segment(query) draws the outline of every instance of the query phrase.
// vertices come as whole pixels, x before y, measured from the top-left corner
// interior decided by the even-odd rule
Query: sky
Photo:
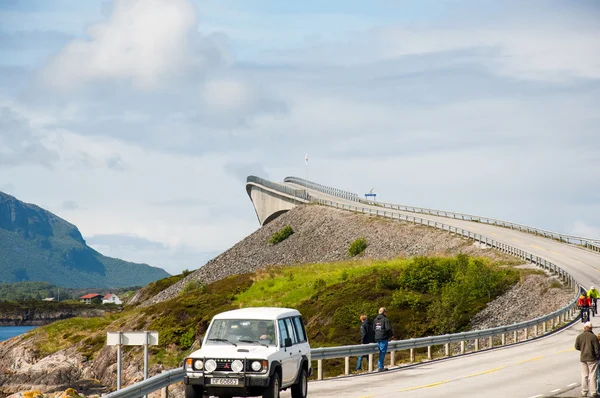
[[[78,226],[87,242],[103,254],[161,267],[172,273],[196,269],[260,227],[244,186],[247,175],[255,175],[275,181],[294,175],[363,195],[373,187],[379,200],[493,217],[565,233],[600,239],[600,5],[597,1],[381,0],[366,1],[177,0],[5,0],[0,2],[0,190],[45,208]]]

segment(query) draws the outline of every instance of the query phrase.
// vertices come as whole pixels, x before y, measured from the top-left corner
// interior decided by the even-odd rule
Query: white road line
[[[549,392],[554,393],[560,391],[561,391],[560,387],[559,389],[556,389]]]
[[[545,396],[542,394],[541,394],[534,396],[528,398],[539,398]]]
[[[566,386],[569,387],[575,386],[579,383],[572,383],[568,385]]]

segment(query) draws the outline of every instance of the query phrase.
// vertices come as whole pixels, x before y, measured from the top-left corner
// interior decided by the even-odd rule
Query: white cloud
[[[575,220],[577,221],[573,222],[569,229],[569,233],[574,234],[572,235],[578,236],[585,237],[593,239],[600,239],[600,227],[590,225],[585,222],[580,220]]]
[[[234,109],[246,106],[251,99],[251,94],[249,91],[249,87],[242,81],[230,79],[221,79],[217,80],[211,80],[205,83],[203,87],[203,100],[210,105],[220,108]]]
[[[137,87],[149,89],[161,84],[163,80],[186,73],[193,67],[203,67],[212,62],[211,58],[219,58],[224,54],[208,37],[200,44],[196,30],[197,18],[196,11],[188,0],[116,0],[109,21],[88,27],[88,39],[78,39],[71,42],[55,57],[44,71],[43,76],[49,84],[64,87],[72,87],[86,82],[113,79],[122,79],[131,80]]]

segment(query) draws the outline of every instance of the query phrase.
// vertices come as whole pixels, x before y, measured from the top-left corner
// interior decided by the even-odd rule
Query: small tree
[[[348,249],[348,252],[351,257],[353,257],[363,253],[364,252],[368,245],[366,239],[361,237],[353,241],[350,245]]]

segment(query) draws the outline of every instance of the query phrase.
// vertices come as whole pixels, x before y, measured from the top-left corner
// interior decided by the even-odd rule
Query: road
[[[488,397],[540,397],[563,396],[579,396],[579,353],[573,349],[575,337],[581,332],[581,323],[559,332],[534,341],[500,349],[447,359],[399,369],[393,369],[388,372],[338,378],[309,383],[309,395],[315,397],[367,397],[371,398],[388,397],[430,397],[434,396],[457,397],[483,396]],[[585,286],[600,286],[600,255],[576,246],[501,227],[455,219],[385,209],[386,211],[428,219],[468,230],[516,247],[553,262],[571,274],[577,281]],[[357,203],[324,194],[307,188],[311,196],[353,206]],[[287,183],[297,189],[306,189],[297,185]],[[376,206],[360,205],[379,210]],[[288,391],[281,397],[290,397]],[[600,327],[600,317],[596,317],[597,321]]]

